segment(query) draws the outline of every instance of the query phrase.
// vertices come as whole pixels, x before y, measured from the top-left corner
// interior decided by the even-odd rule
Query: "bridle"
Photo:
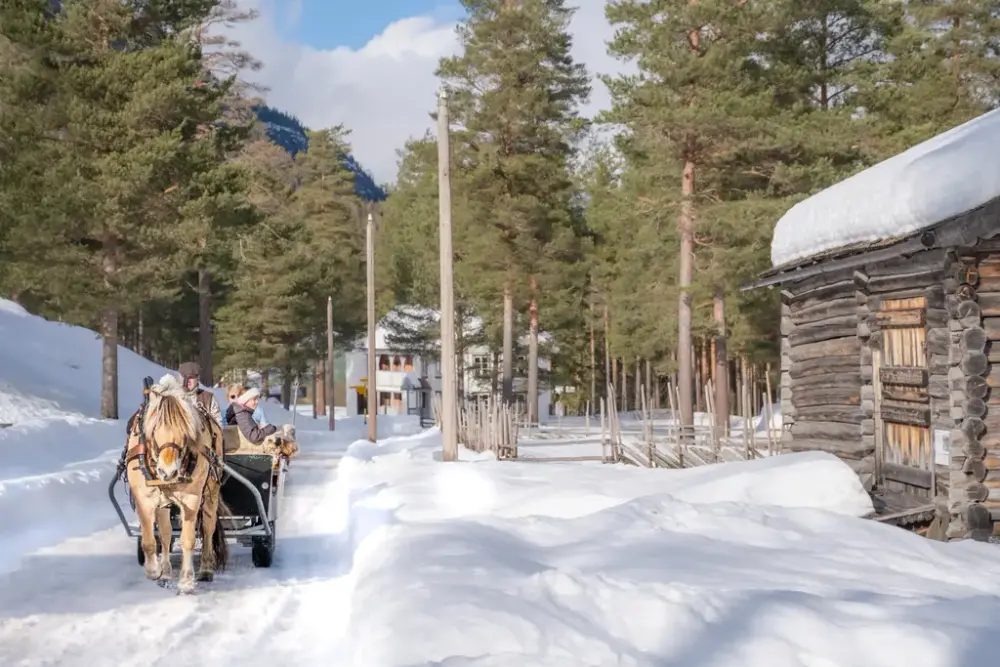
[[[134,429],[139,444],[127,452],[125,465],[133,460],[138,460],[141,471],[146,481],[161,481],[156,474],[155,467],[150,465],[150,454],[155,462],[163,452],[171,449],[175,450],[180,469],[177,478],[169,482],[181,484],[190,481],[191,470],[196,462],[196,457],[190,456],[191,450],[191,439],[185,436],[183,442],[179,443],[174,442],[158,443],[154,437],[146,437],[144,425],[147,410],[149,406],[149,386],[143,389],[144,401],[136,415]]]
[[[156,439],[151,437],[149,441],[150,446],[149,451],[152,455],[154,460],[158,460],[163,452],[169,450],[175,450],[179,466],[178,476],[176,480],[179,484],[191,480],[187,470],[190,461],[189,457],[190,447],[190,439],[185,437],[182,443],[168,442],[162,444],[157,443]]]

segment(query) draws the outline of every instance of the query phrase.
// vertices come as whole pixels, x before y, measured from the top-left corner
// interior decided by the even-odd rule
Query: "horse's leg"
[[[156,509],[156,519],[162,558],[160,565],[161,569],[160,579],[169,579],[172,574],[172,567],[170,559],[170,546],[172,538],[172,527],[170,519],[170,505],[166,507]]]
[[[135,502],[135,511],[140,525],[140,536],[139,543],[144,555],[144,568],[147,578],[155,581],[161,577],[161,565],[156,552],[156,543],[154,531],[154,524],[155,514],[159,498],[159,492],[147,486],[137,465],[133,463],[128,469],[126,479]]]
[[[213,580],[216,567],[216,561],[213,541],[215,532],[218,513],[219,485],[215,480],[209,479],[206,486],[201,507],[202,548],[198,577],[198,581],[205,581],[209,582]]]
[[[154,524],[155,508],[149,498],[145,498],[135,493],[136,503],[136,513],[140,524],[141,536],[140,540],[145,559],[144,566],[147,579],[158,580],[161,576],[161,563],[156,552],[156,541],[154,531]]]
[[[200,499],[198,495],[192,494],[187,494],[178,499],[181,507],[181,533],[180,537],[182,552],[182,560],[178,583],[179,591],[185,593],[190,592],[195,588],[194,567],[194,560],[193,555],[196,539],[196,522],[199,509]]]

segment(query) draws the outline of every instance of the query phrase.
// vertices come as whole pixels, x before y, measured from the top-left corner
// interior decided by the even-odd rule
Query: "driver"
[[[179,366],[178,371],[181,376],[188,400],[194,403],[200,403],[207,413],[216,421],[219,426],[223,426],[222,415],[219,405],[212,391],[200,389],[200,365],[196,362],[185,362]]]

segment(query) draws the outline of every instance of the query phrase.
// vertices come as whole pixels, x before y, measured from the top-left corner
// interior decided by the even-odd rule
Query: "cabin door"
[[[876,317],[882,336],[881,352],[874,354],[876,402],[876,427],[881,429],[881,458],[884,475],[893,490],[904,490],[922,495],[933,495],[925,488],[911,486],[908,482],[927,477],[906,475],[908,469],[931,472],[934,465],[930,424],[930,405],[926,343],[926,297],[902,298],[881,301]]]

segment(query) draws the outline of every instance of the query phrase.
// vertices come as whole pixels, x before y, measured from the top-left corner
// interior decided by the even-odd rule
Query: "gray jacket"
[[[266,437],[278,431],[274,425],[259,426],[252,416],[252,411],[242,405],[236,404],[232,404],[233,411],[235,422],[240,431],[246,439],[253,444],[260,445]]]

